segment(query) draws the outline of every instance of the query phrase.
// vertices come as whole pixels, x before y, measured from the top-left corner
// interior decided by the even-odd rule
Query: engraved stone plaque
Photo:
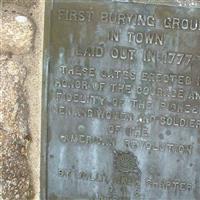
[[[200,16],[200,10],[196,8],[188,8],[165,5],[142,4],[127,2],[102,1],[54,0],[48,9],[45,30],[45,41],[46,45],[45,60],[46,99],[47,103],[44,119],[47,123],[47,140],[44,168],[46,184],[46,199],[51,200],[181,200],[200,200]]]

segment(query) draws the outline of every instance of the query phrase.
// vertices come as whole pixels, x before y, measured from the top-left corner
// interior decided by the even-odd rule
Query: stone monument
[[[51,0],[0,0],[0,105],[0,142],[1,146],[0,165],[0,199],[7,200],[144,200],[200,200],[200,73],[199,66],[200,56],[199,52],[200,32],[200,4],[198,0]]]

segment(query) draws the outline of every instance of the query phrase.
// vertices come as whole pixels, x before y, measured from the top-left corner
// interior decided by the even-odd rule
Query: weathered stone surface
[[[0,51],[3,53],[10,53],[18,55],[30,52],[31,48],[32,48],[33,44],[34,26],[32,22],[28,17],[21,13],[16,11],[16,9],[9,10],[5,7],[3,7],[3,11],[1,17],[3,29],[0,29]]]
[[[2,0],[3,2],[3,4],[11,3],[17,5],[26,7],[30,7],[36,5],[37,1],[38,0]]]
[[[17,199],[23,200],[30,199],[33,195],[32,180],[28,162],[28,147],[31,139],[28,125],[29,113],[29,107],[26,98],[26,90],[24,85],[27,74],[26,68],[23,63],[22,55],[30,52],[32,48],[33,44],[32,45],[34,34],[34,25],[28,17],[20,12],[13,6],[12,11],[4,7],[1,17],[3,29],[0,29],[0,53],[1,51],[0,60],[0,86],[1,84],[0,93],[1,97],[0,106],[0,141],[2,145],[1,165],[2,183],[2,198],[6,200]]]
[[[27,147],[30,139],[28,127],[28,107],[25,96],[25,91],[23,87],[24,81],[26,77],[26,70],[22,63],[17,62],[10,59],[8,60],[4,58],[0,64],[0,69],[1,77],[0,81],[1,87],[1,94],[0,111],[1,115],[0,119],[1,141],[3,145],[2,158],[2,180],[3,188],[2,195],[3,199],[26,199],[30,196],[31,190],[31,182],[30,173],[27,161]]]

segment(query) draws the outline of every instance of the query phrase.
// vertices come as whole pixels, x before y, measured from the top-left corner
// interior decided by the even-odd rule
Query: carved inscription
[[[53,6],[50,42],[52,54],[50,59],[48,97],[48,168],[48,194],[50,199],[57,197],[63,199],[67,198],[78,199],[105,200],[166,199],[196,199],[200,198],[199,186],[200,178],[194,169],[200,169],[199,153],[200,108],[200,72],[199,68],[200,54],[198,41],[200,37],[200,29],[199,10],[166,6],[147,5],[132,3],[95,2],[91,3],[83,2],[60,3],[55,1]]]

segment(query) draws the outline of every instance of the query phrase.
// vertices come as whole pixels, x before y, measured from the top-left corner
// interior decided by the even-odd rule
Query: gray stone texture
[[[33,45],[33,41],[35,28],[33,23],[27,14],[16,6],[6,5],[1,8],[2,13],[0,17],[2,28],[0,30],[0,53],[1,51],[0,60],[0,86],[1,84],[0,93],[1,97],[0,106],[0,140],[2,148],[1,165],[2,199],[8,200],[15,199],[25,200],[33,197],[34,192],[33,192],[31,172],[28,161],[28,149],[31,139],[29,128],[29,107],[27,101],[27,95],[24,85],[27,75],[27,66],[24,65],[22,57],[26,54],[31,52]]]

